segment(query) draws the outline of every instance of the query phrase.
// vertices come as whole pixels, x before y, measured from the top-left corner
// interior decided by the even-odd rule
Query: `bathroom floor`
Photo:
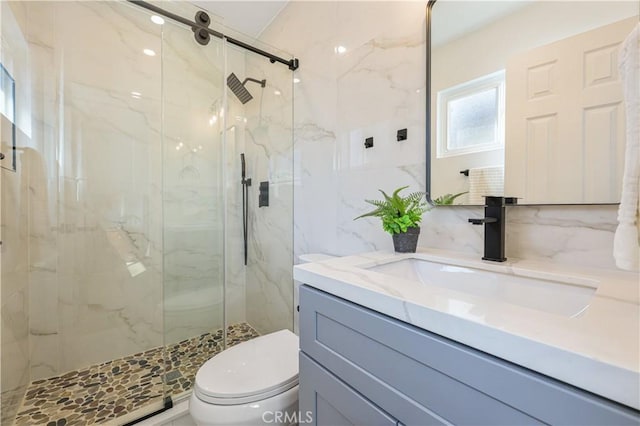
[[[45,425],[49,426],[82,425],[105,423],[141,408],[153,401],[161,400],[164,395],[164,384],[169,388],[167,394],[176,395],[191,389],[196,372],[204,362],[222,350],[223,333],[221,329],[212,333],[208,333],[171,345],[166,348],[161,347],[89,367],[84,369],[69,372],[61,376],[35,381],[30,385],[15,420],[15,426],[30,425]],[[255,329],[245,322],[229,326],[227,338],[229,347],[259,335]],[[165,352],[168,366],[165,372]]]

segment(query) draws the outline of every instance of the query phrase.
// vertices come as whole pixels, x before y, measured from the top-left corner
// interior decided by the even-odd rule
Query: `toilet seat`
[[[298,337],[287,329],[276,332],[241,343],[222,352],[209,360],[198,370],[195,380],[194,393],[197,398],[207,403],[219,405],[238,405],[263,400],[272,396],[280,394],[292,388],[298,384]]]

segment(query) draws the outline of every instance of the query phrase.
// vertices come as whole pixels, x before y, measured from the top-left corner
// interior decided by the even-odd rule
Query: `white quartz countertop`
[[[553,264],[511,259],[503,263],[483,261],[476,255],[419,248],[416,254],[400,254],[389,252],[375,252],[294,266],[294,279],[313,287],[514,363],[634,408],[640,410],[640,282],[638,273],[582,268],[577,269]],[[426,285],[416,280],[396,278],[366,269],[398,260],[412,258],[502,273],[550,280],[567,278],[591,283],[597,289],[587,308],[577,316],[569,317],[537,310],[445,288]]]

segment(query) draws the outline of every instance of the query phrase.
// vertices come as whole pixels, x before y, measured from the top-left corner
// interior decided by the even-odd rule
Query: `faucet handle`
[[[487,217],[485,218],[469,218],[468,221],[469,222],[475,225],[481,225],[487,223],[494,223],[498,222],[498,219],[493,217]]]

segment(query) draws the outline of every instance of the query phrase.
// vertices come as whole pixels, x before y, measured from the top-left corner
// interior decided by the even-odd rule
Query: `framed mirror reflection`
[[[431,0],[427,8],[427,191],[433,204],[484,205],[484,195],[518,197],[518,204],[614,204],[620,202],[626,137],[625,97],[620,61],[625,41],[638,22],[639,0],[561,1],[528,0],[518,1],[485,1]]]

